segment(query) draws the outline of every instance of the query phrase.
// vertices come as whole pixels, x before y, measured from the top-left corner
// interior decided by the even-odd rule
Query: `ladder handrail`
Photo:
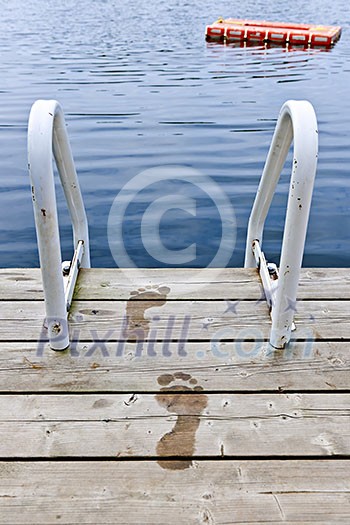
[[[253,252],[253,244],[256,240],[261,246],[265,221],[282,170],[291,144],[294,139],[294,145],[292,169],[282,245],[278,283],[271,314],[272,320],[272,326],[270,336],[270,344],[276,348],[283,348],[290,340],[296,301],[300,272],[303,256],[318,155],[318,135],[316,115],[310,102],[289,100],[282,106],[249,220],[246,246],[245,267],[256,267],[256,259]]]
[[[38,100],[33,105],[31,109],[28,126],[28,165],[32,189],[32,196],[40,262],[46,309],[46,320],[51,348],[55,350],[63,350],[69,346],[67,311],[72,293],[79,267],[90,268],[90,260],[88,226],[86,215],[69,141],[63,112],[59,103],[54,100]],[[73,228],[73,238],[75,253],[73,259],[75,267],[71,267],[68,284],[65,288],[62,271],[61,248],[58,221],[54,177],[52,161],[54,157],[70,215]]]

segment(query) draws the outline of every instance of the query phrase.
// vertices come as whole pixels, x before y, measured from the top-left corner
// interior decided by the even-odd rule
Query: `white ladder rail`
[[[33,104],[30,114],[28,126],[28,165],[32,189],[32,196],[40,262],[44,293],[49,342],[52,349],[57,350],[63,350],[69,346],[69,338],[67,316],[77,276],[80,267],[90,268],[90,259],[88,225],[84,206],[67,133],[63,110],[56,100],[38,100]],[[73,229],[74,255],[70,266],[66,286],[63,278],[60,240],[52,158],[54,157],[70,215]]]
[[[290,340],[296,303],[300,272],[303,256],[318,155],[318,135],[316,115],[310,102],[289,100],[282,106],[250,217],[248,227],[245,261],[244,267],[255,267],[261,263],[267,265],[257,255],[261,249],[265,221],[271,204],[274,193],[290,147],[293,139],[294,145],[292,169],[282,245],[279,271],[278,284],[273,287],[273,295],[265,289],[265,294],[271,303],[272,326],[270,336],[270,344],[276,348],[283,348]],[[265,280],[266,282],[266,269],[264,269]]]

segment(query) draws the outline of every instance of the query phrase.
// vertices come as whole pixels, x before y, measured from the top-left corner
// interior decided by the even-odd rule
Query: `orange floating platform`
[[[235,19],[230,18],[226,19],[220,18],[211,25],[206,26],[206,40],[217,41],[236,42],[243,41],[259,43],[270,43],[284,45],[292,45],[315,46],[331,47],[341,36],[341,26],[329,26],[286,23],[263,21]]]

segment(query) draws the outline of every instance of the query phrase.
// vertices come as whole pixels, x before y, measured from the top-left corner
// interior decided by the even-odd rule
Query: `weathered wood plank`
[[[178,343],[154,343],[152,356],[147,353],[148,344],[144,344],[140,356],[136,354],[137,346],[133,343],[124,343],[121,354],[117,355],[118,345],[114,343],[80,343],[63,352],[53,352],[46,343],[0,343],[0,392],[76,391],[135,392],[157,391],[164,376],[182,372],[196,378],[206,391],[246,391],[330,390],[349,389],[350,363],[349,343],[330,342],[294,343],[286,350],[272,353],[268,343],[221,342],[218,346],[204,341],[200,343],[189,342],[179,348]]]
[[[93,525],[111,524],[146,525],[211,525],[276,524],[299,525],[326,525],[348,524],[350,520],[350,462],[342,460],[336,461],[196,461],[191,468],[183,470],[164,470],[155,462],[98,462],[94,461],[78,462],[0,462],[0,525],[51,525],[59,523],[66,525],[88,524]]]
[[[261,287],[259,278],[256,270],[239,268],[209,269],[134,269],[130,268],[122,270],[117,268],[107,269],[95,268],[93,269],[82,269],[79,274],[75,295],[77,299],[87,300],[91,299],[104,300],[128,300],[131,292],[147,286],[159,287],[166,286],[170,288],[168,295],[168,300],[191,299],[214,299],[251,300],[258,299],[261,294]],[[350,299],[350,278],[349,269],[322,268],[316,269],[303,268],[301,272],[301,278],[298,293],[299,299]],[[40,269],[0,269],[0,300],[43,300]]]
[[[179,379],[165,386],[163,391],[157,394],[25,395],[0,395],[0,458],[50,457],[159,457],[215,457],[270,456],[319,456],[350,455],[350,394],[206,394],[189,379],[183,380]],[[171,467],[161,461],[163,468]],[[193,462],[189,458],[188,467]]]
[[[127,268],[123,270],[115,268],[109,269],[94,268],[80,270],[74,296],[79,299],[128,300],[132,291],[149,286],[158,288],[164,286],[169,287],[168,298],[171,300],[185,298],[217,298],[230,296],[238,298],[257,297],[261,295],[259,280],[256,270],[239,268],[235,269],[162,269],[158,268],[142,269]],[[0,269],[0,300],[27,299],[42,300],[43,298],[40,269]]]
[[[104,301],[74,301],[69,316],[72,336],[74,340],[90,341],[103,340],[186,340],[265,340],[269,338],[271,324],[266,302],[244,301],[235,302],[219,301],[168,301],[164,298],[144,301],[138,300],[130,300],[126,302]],[[293,339],[330,340],[350,337],[350,301],[298,301],[295,317],[297,329],[293,334]],[[0,301],[0,341],[35,341],[45,339],[47,334],[42,325],[45,314],[43,301]]]

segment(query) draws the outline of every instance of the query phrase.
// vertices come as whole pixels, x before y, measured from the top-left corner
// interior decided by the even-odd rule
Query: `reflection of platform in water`
[[[350,435],[349,426],[350,404],[349,384],[350,362],[350,282],[348,269],[303,269],[296,304],[294,340],[284,351],[269,348],[270,318],[257,269],[80,269],[69,317],[71,347],[63,352],[52,352],[47,342],[47,332],[43,325],[45,306],[39,269],[0,270],[0,337],[1,365],[0,426],[1,484],[0,523],[42,524],[55,523],[128,524],[283,523],[350,523]]]
[[[318,46],[329,48],[341,37],[341,26],[330,26],[298,24],[290,24],[275,22],[232,19],[220,19],[206,27],[206,38],[209,40],[229,42],[238,42],[243,41],[256,43],[254,44],[267,42],[279,45]]]
[[[213,46],[217,45],[240,49],[256,49],[260,50],[277,49],[282,50],[288,52],[307,51],[315,53],[316,52],[329,53],[332,49],[332,47],[319,46],[299,45],[295,44],[291,45],[287,43],[283,46],[277,43],[269,42],[260,42],[243,40],[239,41],[232,41],[212,39],[208,38],[207,41],[207,46]]]

